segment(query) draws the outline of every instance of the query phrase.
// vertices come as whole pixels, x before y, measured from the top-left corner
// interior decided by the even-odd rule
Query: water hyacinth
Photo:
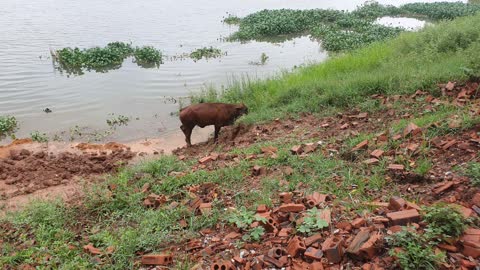
[[[379,25],[375,23],[376,19],[386,16],[398,16],[424,18],[430,20],[454,19],[458,17],[472,15],[480,10],[480,5],[474,4],[440,2],[432,3],[416,3],[406,4],[399,7],[387,5],[382,5],[376,2],[368,2],[351,12],[326,9],[298,10],[285,9],[275,10],[263,10],[249,15],[239,20],[235,18],[235,22],[239,24],[239,30],[230,36],[228,40],[262,40],[276,37],[309,34],[314,38],[321,38],[323,47],[329,51],[341,51],[355,49],[371,43],[393,37],[399,34],[404,29]]]
[[[130,43],[118,42],[113,42],[104,47],[97,47],[85,49],[73,48],[67,47],[52,53],[55,61],[58,65],[59,70],[78,75],[83,74],[83,70],[103,72],[120,68],[123,62],[127,57],[134,56],[136,63],[142,67],[158,67],[162,60],[162,55],[160,51],[152,47],[147,46],[134,48]]]

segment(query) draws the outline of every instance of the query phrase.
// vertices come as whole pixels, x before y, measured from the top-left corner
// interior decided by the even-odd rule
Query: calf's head
[[[241,104],[237,104],[235,107],[236,111],[236,118],[237,118],[245,114],[248,114],[248,109],[242,102]]]

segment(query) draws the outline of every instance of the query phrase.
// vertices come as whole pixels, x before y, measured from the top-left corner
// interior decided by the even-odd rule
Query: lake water
[[[160,136],[178,129],[179,123],[177,117],[171,117],[170,113],[178,110],[178,106],[164,97],[183,97],[200,90],[207,85],[225,86],[233,77],[246,76],[253,78],[262,78],[305,63],[323,61],[328,55],[319,47],[319,43],[303,37],[281,43],[251,42],[243,44],[236,42],[223,42],[223,38],[235,31],[236,27],[223,24],[222,19],[229,13],[240,17],[264,9],[290,8],[295,9],[326,8],[351,10],[365,1],[308,0],[231,0],[227,1],[203,0],[84,0],[80,1],[64,0],[0,0],[0,115],[14,115],[19,122],[17,137],[28,137],[32,131],[46,132],[50,137],[77,126],[97,130],[107,130],[106,119],[112,117],[108,114],[125,115],[132,119],[127,127],[121,127],[105,140],[128,141]],[[122,68],[104,73],[89,72],[81,76],[66,76],[53,68],[49,50],[70,47],[86,48],[96,46],[103,46],[112,41],[132,42],[136,46],[150,45],[160,49],[167,58],[159,68],[149,69],[140,68],[129,59],[124,62]],[[189,59],[171,60],[167,57],[188,53],[203,46],[213,46],[227,52],[226,56],[216,59],[193,61]],[[270,57],[265,65],[252,65],[251,62],[258,61],[263,52]],[[398,5],[413,1],[378,1],[382,3]],[[54,112],[47,114],[42,110],[48,107]]]

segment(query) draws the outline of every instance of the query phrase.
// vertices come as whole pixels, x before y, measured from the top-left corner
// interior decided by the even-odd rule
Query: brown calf
[[[215,132],[214,141],[217,141],[219,132],[221,127],[231,125],[235,122],[235,120],[244,114],[248,114],[248,108],[243,104],[208,103],[200,103],[191,105],[182,109],[179,116],[182,123],[181,129],[185,135],[187,146],[191,146],[191,134],[193,129],[196,125],[202,128],[209,125],[215,125]]]

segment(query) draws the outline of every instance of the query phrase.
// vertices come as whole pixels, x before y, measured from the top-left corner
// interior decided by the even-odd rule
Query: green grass
[[[255,80],[243,78],[233,82],[229,87],[221,90],[210,88],[193,97],[193,102],[205,101],[244,102],[249,108],[249,114],[244,120],[251,123],[304,112],[319,112],[348,107],[364,102],[365,98],[373,94],[402,94],[413,93],[418,89],[424,89],[439,94],[436,84],[450,80],[467,80],[471,75],[480,75],[480,55],[476,52],[480,51],[480,30],[477,26],[480,22],[480,14],[466,18],[462,18],[428,27],[418,33],[405,33],[394,39],[381,43],[376,43],[361,49],[331,58],[323,63],[310,65],[263,80]],[[465,73],[465,68],[471,70],[469,74]]]

